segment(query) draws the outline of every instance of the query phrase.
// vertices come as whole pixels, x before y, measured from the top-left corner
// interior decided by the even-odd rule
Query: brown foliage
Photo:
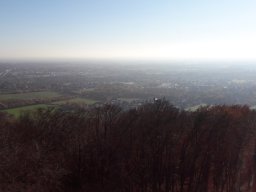
[[[41,110],[33,114],[24,114],[21,118],[16,120],[12,119],[5,114],[0,114],[0,191],[83,191],[96,192],[100,191],[151,192],[223,192],[246,191],[255,190],[254,182],[255,164],[255,133],[256,127],[255,120],[256,114],[245,106],[226,106],[206,107],[192,113],[178,110],[163,99],[146,104],[135,110],[125,111],[116,106],[108,105],[102,107],[90,109],[78,109],[69,112],[50,109]]]

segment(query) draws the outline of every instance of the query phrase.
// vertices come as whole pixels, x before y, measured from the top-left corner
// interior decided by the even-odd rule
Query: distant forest
[[[251,110],[246,106],[222,106],[202,107],[195,112],[179,110],[165,100],[157,100],[151,103],[147,103],[135,109],[123,110],[119,107],[112,105],[90,108],[75,107],[71,110],[62,110],[54,108],[41,109],[36,112],[24,113],[18,118],[13,118],[6,113],[0,112],[0,191],[41,192],[146,192],[246,192],[256,191],[256,111]]]

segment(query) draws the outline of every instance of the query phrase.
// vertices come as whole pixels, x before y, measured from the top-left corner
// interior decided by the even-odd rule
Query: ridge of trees
[[[39,110],[35,113],[25,113],[18,119],[13,119],[4,113],[0,113],[0,191],[43,191],[67,192],[71,191],[100,192],[181,192],[244,192],[255,191],[256,187],[255,175],[256,171],[255,144],[256,134],[256,112],[251,110],[246,106],[226,106],[204,107],[195,112],[181,111],[164,100],[158,100],[153,103],[147,103],[137,109],[132,109],[124,112],[120,107],[111,105],[89,109],[78,108],[72,111],[63,111],[50,108]]]

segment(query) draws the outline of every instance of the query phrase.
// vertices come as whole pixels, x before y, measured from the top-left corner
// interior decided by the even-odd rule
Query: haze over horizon
[[[14,0],[2,0],[0,4],[0,21],[1,25],[0,36],[0,59],[109,59],[184,60],[220,60],[237,61],[245,60],[249,61],[256,60],[256,11],[256,1],[250,0],[223,0],[209,1],[199,0],[193,1],[185,0],[178,1],[170,0],[142,0],[138,1],[134,0],[125,1],[111,0],[106,1],[100,0],[91,1],[85,0],[70,1],[66,0],[43,0],[28,0],[24,1]]]

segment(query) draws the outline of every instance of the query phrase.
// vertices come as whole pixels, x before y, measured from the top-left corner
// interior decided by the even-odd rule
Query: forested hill
[[[35,191],[40,192],[67,192],[71,191],[88,192],[182,192],[234,192],[238,191],[247,192],[256,190],[256,158],[255,154],[256,128],[256,113],[245,106],[218,106],[202,108],[195,112],[181,111],[163,100],[159,100],[154,103],[148,103],[136,109],[125,111],[116,106],[106,105],[102,107],[88,109],[78,108],[71,111],[62,111],[55,108],[41,109],[35,113],[25,114],[16,119],[4,113],[0,113],[0,191],[21,192]]]

